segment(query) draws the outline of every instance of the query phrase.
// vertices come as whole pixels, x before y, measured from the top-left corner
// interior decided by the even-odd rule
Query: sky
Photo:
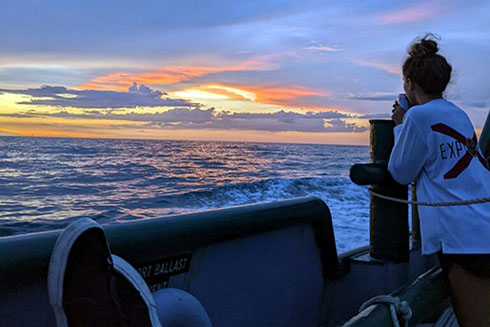
[[[440,36],[440,52],[453,65],[453,76],[445,95],[447,99],[462,107],[470,117],[477,131],[481,130],[490,108],[490,2],[469,0],[388,1],[262,0],[233,1],[229,0],[130,1],[122,0],[71,1],[55,0],[14,0],[2,3],[0,18],[0,135],[59,137],[170,139],[369,145],[369,119],[389,119],[394,99],[402,92],[401,67],[409,45],[415,38],[429,31]]]

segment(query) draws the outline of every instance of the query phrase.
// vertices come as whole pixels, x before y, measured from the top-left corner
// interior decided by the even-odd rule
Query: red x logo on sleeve
[[[477,138],[475,132],[472,138],[466,138],[461,134],[452,128],[444,124],[440,123],[431,126],[432,130],[446,135],[451,137],[455,139],[466,146],[466,152],[462,158],[458,161],[452,169],[445,173],[444,178],[447,179],[455,178],[463,171],[468,167],[471,161],[475,157],[477,157],[484,167],[490,170],[486,161],[483,157],[479,152],[477,148]]]

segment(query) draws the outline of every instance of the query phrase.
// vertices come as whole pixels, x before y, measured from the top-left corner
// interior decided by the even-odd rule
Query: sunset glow
[[[158,69],[154,71],[150,71],[138,73],[131,73],[119,72],[97,77],[77,87],[79,89],[109,90],[122,91],[126,90],[135,82],[139,84],[150,85],[170,85],[189,80],[206,75],[225,72],[247,71],[257,69],[266,63],[259,60],[249,60],[233,66],[216,67],[182,66],[163,68]]]
[[[432,0],[421,3],[409,6],[409,7],[382,15],[381,22],[385,24],[397,24],[406,23],[419,22],[435,18],[440,15],[441,15],[441,11],[444,11],[445,3],[439,0]]]
[[[327,96],[328,92],[311,90],[301,87],[291,85],[291,86],[278,87],[265,85],[261,86],[244,85],[242,86],[228,86],[211,84],[209,85],[203,85],[189,89],[182,90],[171,92],[172,95],[190,100],[209,99],[216,99],[239,100],[289,107],[293,107],[297,106],[296,101],[301,98],[310,96],[317,97]]]
[[[126,138],[189,139],[358,144],[368,144],[369,119],[390,119],[393,101],[402,90],[401,68],[407,47],[415,38],[428,31],[441,36],[441,52],[453,64],[454,76],[444,96],[465,109],[477,130],[481,129],[490,107],[487,83],[490,73],[487,62],[490,54],[488,16],[490,3],[430,0],[409,2],[334,3],[286,1],[280,5],[255,3],[231,5],[216,18],[215,13],[225,4],[219,1],[211,3],[200,12],[173,12],[159,2],[151,2],[152,10],[160,15],[150,18],[143,7],[120,8],[110,1],[95,8],[86,8],[93,16],[81,14],[65,5],[48,9],[40,3],[8,7],[0,12],[0,19],[8,28],[0,34],[0,135]],[[20,12],[25,12],[25,19],[18,20]]]
[[[229,97],[225,95],[222,95],[197,89],[187,89],[189,90],[178,91],[173,93],[177,96],[189,99],[197,99],[195,100],[204,99],[229,99]]]

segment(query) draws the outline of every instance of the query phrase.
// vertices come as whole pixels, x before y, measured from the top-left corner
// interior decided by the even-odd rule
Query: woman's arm
[[[406,115],[403,119],[403,123],[394,127],[395,144],[390,157],[388,168],[393,178],[400,184],[407,184],[415,180],[423,167],[427,157],[428,149],[426,141],[420,129],[410,116],[411,115]]]

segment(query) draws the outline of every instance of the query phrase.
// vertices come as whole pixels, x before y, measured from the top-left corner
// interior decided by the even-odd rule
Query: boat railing
[[[189,292],[199,300],[207,311],[215,326],[242,326],[256,325],[254,315],[260,315],[263,325],[297,326],[304,322],[306,326],[314,326],[320,319],[319,311],[326,282],[340,277],[342,266],[337,254],[331,216],[328,206],[318,198],[306,197],[296,199],[234,207],[160,218],[121,223],[103,226],[113,253],[125,259],[139,271],[153,292],[169,287],[178,288]],[[60,231],[54,231],[0,238],[0,316],[12,326],[54,326],[53,313],[48,301],[47,284],[47,271],[52,250]]]

